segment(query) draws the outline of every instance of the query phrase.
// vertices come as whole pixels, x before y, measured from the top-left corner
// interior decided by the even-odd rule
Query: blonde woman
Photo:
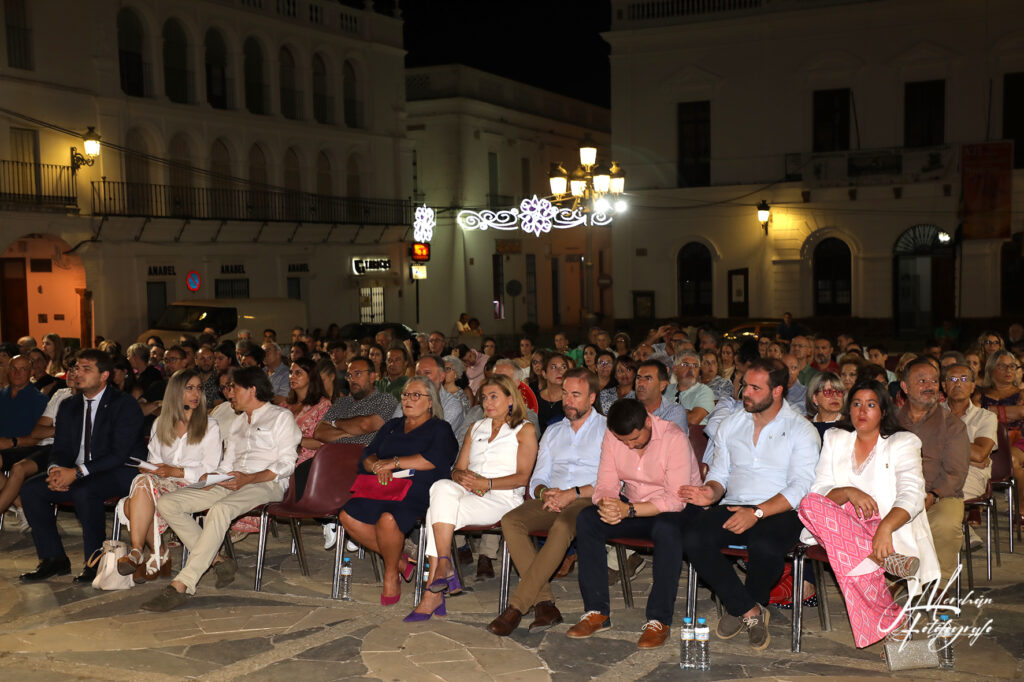
[[[453,532],[462,526],[495,524],[506,513],[522,503],[538,450],[537,433],[527,419],[526,406],[515,382],[504,375],[493,375],[480,386],[480,402],[485,416],[470,427],[449,480],[438,480],[431,486],[429,507],[426,515],[427,551],[429,562],[428,590],[413,612],[404,619],[408,622],[426,621],[433,615],[446,616],[445,593],[459,593],[462,588],[449,556],[439,553],[451,549]]]
[[[154,422],[149,441],[149,463],[156,466],[155,470],[144,470],[133,480],[128,497],[122,499],[117,506],[120,516],[130,531],[131,547],[129,554],[118,561],[118,572],[123,575],[132,574],[136,583],[154,580],[159,576],[170,577],[170,566],[167,546],[161,546],[160,536],[168,526],[156,511],[155,502],[162,494],[173,491],[195,482],[205,474],[216,470],[220,462],[222,451],[220,432],[217,422],[209,418],[200,374],[195,369],[177,371],[168,382],[162,404],[161,414]],[[144,545],[150,545],[150,559],[144,563]]]

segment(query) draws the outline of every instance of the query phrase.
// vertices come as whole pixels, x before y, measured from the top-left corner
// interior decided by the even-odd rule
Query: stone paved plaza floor
[[[263,592],[252,591],[257,539],[252,537],[235,546],[241,568],[235,584],[217,591],[208,575],[186,607],[163,615],[139,610],[167,581],[106,593],[73,585],[69,576],[23,586],[17,576],[37,565],[30,537],[5,528],[0,534],[0,658],[4,680],[20,681],[81,679],[158,681],[187,679],[315,682],[348,679],[417,680],[545,680],[794,679],[810,677],[851,680],[888,676],[877,645],[860,651],[853,646],[849,626],[834,582],[828,582],[833,631],[821,633],[815,609],[806,610],[803,654],[790,653],[790,612],[772,610],[770,648],[758,654],[749,648],[744,635],[725,642],[711,638],[712,670],[708,673],[683,673],[678,666],[678,629],[662,649],[643,651],[636,649],[650,577],[649,566],[640,573],[634,585],[637,608],[625,609],[619,587],[612,588],[613,629],[586,641],[565,638],[569,623],[531,636],[523,625],[511,638],[497,639],[483,628],[496,614],[499,580],[468,581],[473,591],[449,600],[449,617],[422,624],[405,624],[401,619],[412,607],[411,589],[406,584],[400,604],[382,608],[369,560],[354,558],[354,603],[330,600],[332,553],[323,551],[319,526],[309,524],[302,533],[311,557],[311,575],[303,578],[283,525],[278,539],[270,539]],[[972,646],[958,645],[955,671],[919,670],[897,675],[907,679],[1012,679],[1024,677],[1024,546],[1009,556],[1003,529],[1003,561],[989,584],[984,577],[984,553],[974,559],[979,592],[993,601],[982,608],[966,607],[958,622],[981,625],[991,619],[991,631]],[[552,584],[565,620],[573,622],[583,613],[575,572]],[[61,513],[60,526],[77,574],[81,557],[80,529],[72,514]],[[713,630],[717,615],[708,591],[701,588],[698,597],[698,615],[708,616]],[[681,622],[686,579],[684,570],[675,614]]]

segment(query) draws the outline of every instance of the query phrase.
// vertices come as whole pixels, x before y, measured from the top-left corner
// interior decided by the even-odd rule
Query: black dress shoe
[[[38,565],[36,571],[21,574],[20,579],[27,582],[40,581],[45,580],[53,576],[66,575],[70,574],[71,570],[70,561],[66,555],[62,557],[42,559]]]
[[[478,560],[476,576],[477,580],[493,579],[495,575],[491,559],[483,555],[480,555]]]
[[[95,566],[91,567],[87,565],[80,574],[72,579],[74,584],[91,584],[97,575],[97,570]]]

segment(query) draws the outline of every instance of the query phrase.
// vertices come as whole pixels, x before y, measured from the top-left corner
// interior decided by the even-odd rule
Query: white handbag
[[[108,540],[103,543],[102,548],[94,552],[87,563],[89,567],[97,566],[97,572],[92,584],[93,588],[103,590],[114,590],[127,589],[134,586],[133,574],[125,575],[120,575],[117,568],[118,559],[127,555],[127,546],[125,542]]]

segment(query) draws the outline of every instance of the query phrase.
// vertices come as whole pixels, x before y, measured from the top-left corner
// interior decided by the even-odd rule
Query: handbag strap
[[[100,548],[95,550],[90,556],[86,563],[87,567],[93,567],[97,565],[105,552],[104,548]]]

